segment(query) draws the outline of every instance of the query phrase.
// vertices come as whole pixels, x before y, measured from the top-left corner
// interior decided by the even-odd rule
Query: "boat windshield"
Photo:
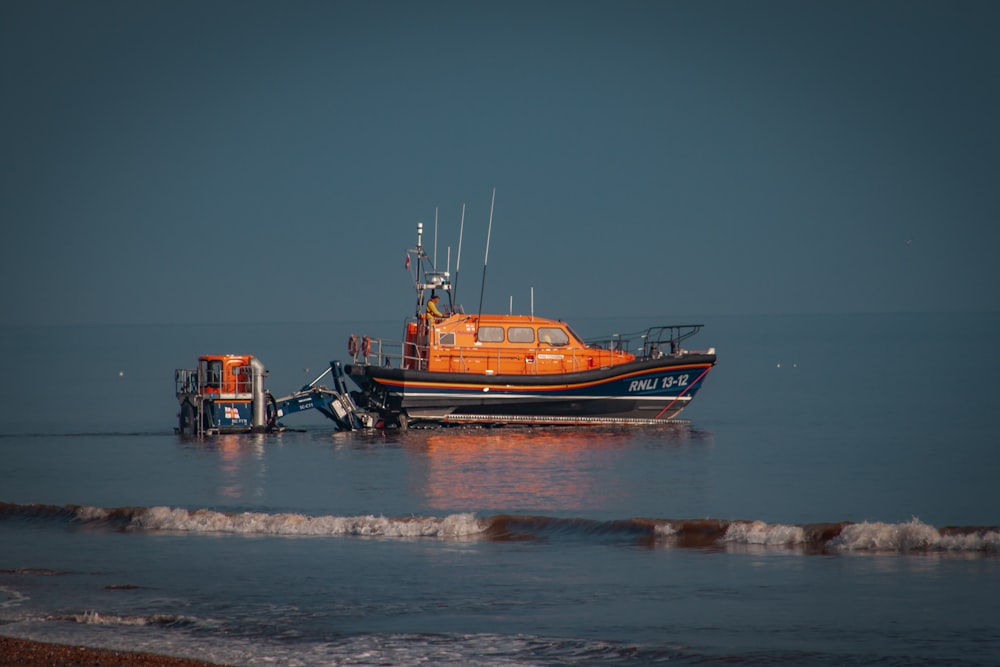
[[[565,327],[566,329],[579,345],[583,346],[587,346],[584,340],[574,331],[570,325],[566,324]]]
[[[568,344],[570,339],[566,331],[561,328],[549,327],[539,327],[538,332],[538,337],[539,343],[557,346],[564,346]]]

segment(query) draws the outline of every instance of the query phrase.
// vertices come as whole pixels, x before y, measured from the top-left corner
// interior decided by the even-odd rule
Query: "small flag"
[[[405,269],[409,271],[410,265],[410,258],[408,254],[406,255],[405,264]]]

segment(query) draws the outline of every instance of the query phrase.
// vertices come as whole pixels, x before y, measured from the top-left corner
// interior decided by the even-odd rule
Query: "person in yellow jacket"
[[[438,303],[441,298],[437,295],[432,295],[426,306],[426,315],[429,323],[436,323],[446,318],[445,316],[438,307]]]

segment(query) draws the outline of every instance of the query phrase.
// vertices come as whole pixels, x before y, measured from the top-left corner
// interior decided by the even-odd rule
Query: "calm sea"
[[[717,347],[720,360],[679,426],[629,429],[454,429],[340,434],[318,414],[291,415],[284,434],[185,439],[175,435],[173,371],[208,353],[252,353],[269,367],[268,386],[277,396],[297,389],[345,354],[350,333],[399,336],[395,322],[137,327],[0,328],[5,374],[0,391],[0,635],[187,656],[241,665],[644,665],[648,664],[983,665],[1000,663],[1000,450],[995,421],[1000,399],[1000,315],[993,313],[680,318],[707,324],[692,347]],[[585,336],[622,332],[677,319],[642,322],[581,321],[573,324]]]

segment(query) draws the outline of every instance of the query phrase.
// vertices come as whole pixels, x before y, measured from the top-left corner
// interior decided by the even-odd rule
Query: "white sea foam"
[[[110,614],[104,614],[94,611],[88,611],[81,614],[74,615],[70,618],[76,622],[88,625],[101,625],[118,626],[122,625],[141,626],[149,624],[148,618],[135,616],[133,617],[128,617]]]
[[[723,542],[763,545],[787,545],[800,544],[806,541],[803,529],[797,526],[779,524],[771,525],[761,521],[735,522],[730,525],[722,539]]]
[[[195,619],[183,616],[156,614],[148,616],[125,616],[113,614],[103,614],[96,611],[87,611],[81,614],[74,614],[66,618],[75,622],[87,625],[120,626],[137,626],[160,625],[189,624],[194,623]]]
[[[1000,532],[986,530],[968,534],[955,534],[943,535],[937,529],[915,518],[905,523],[866,522],[845,526],[839,535],[830,542],[831,547],[851,551],[900,551],[923,550],[946,551],[977,551],[996,552],[1000,551]]]
[[[659,523],[655,525],[654,532],[657,537],[670,537],[678,534],[677,530],[671,523]]]
[[[392,518],[370,515],[349,517],[327,516],[312,517],[299,514],[275,514],[247,512],[235,514],[206,510],[193,510],[164,507],[152,507],[137,514],[130,523],[131,529],[211,533],[230,533],[252,535],[302,536],[332,536],[343,535],[397,537],[465,537],[483,532],[486,524],[471,514],[457,514],[441,518],[431,517]]]
[[[73,508],[75,520],[84,523],[120,521],[130,530],[155,530],[180,532],[286,536],[344,536],[461,538],[483,534],[492,520],[478,518],[472,513],[455,514],[443,517],[390,517],[370,515],[348,516],[311,516],[295,513],[270,513],[254,512],[230,513],[204,509],[191,510],[167,507],[133,508],[110,508],[79,506]],[[915,518],[908,522],[898,523],[866,522],[843,525],[838,535],[823,545],[829,548],[847,551],[932,551],[1000,553],[1000,531],[992,527],[942,531]],[[802,526],[742,521],[705,520],[727,526],[720,543],[774,546],[799,546],[818,538]],[[689,528],[686,523],[659,519],[653,529],[656,537],[667,538],[698,530]]]
[[[17,606],[30,599],[30,598],[21,592],[12,588],[0,587],[0,608],[5,608]]]
[[[76,519],[83,522],[95,521],[99,521],[107,519],[109,515],[108,509],[104,508],[89,506],[81,506],[76,509],[75,514]]]

